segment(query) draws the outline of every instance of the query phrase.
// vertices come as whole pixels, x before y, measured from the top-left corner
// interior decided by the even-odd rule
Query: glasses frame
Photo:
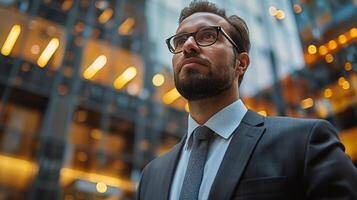
[[[183,50],[175,52],[175,50],[170,43],[173,38],[177,36],[186,35],[187,37],[187,39],[192,36],[198,46],[203,47],[210,46],[216,43],[218,39],[220,31],[224,37],[240,52],[240,48],[238,46],[224,30],[222,27],[218,26],[207,26],[202,28],[201,28],[197,31],[189,33],[182,33],[176,34],[166,39],[166,43],[170,52],[174,54],[177,54],[183,52]],[[197,33],[202,30],[208,28],[212,28],[216,29],[217,33],[217,37],[215,41],[212,43],[208,45],[201,45],[197,42],[196,37]],[[186,39],[185,43],[187,41]]]

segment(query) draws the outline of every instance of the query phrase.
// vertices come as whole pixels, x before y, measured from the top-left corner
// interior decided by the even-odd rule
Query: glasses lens
[[[206,46],[211,45],[216,42],[218,33],[217,29],[213,27],[207,27],[209,28],[205,28],[198,31],[195,38],[197,43],[202,46]]]
[[[185,34],[181,34],[183,35],[178,35],[172,38],[171,37],[170,44],[171,46],[174,51],[175,52],[177,52],[181,51],[184,44],[187,39],[187,35]]]

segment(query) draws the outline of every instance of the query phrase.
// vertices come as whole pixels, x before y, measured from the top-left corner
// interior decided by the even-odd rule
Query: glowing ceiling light
[[[283,20],[285,17],[285,12],[282,10],[278,10],[276,14],[276,18],[279,20]]]
[[[135,24],[135,20],[132,18],[127,18],[120,26],[118,30],[118,32],[122,35],[129,35],[133,28]]]
[[[334,40],[330,40],[328,43],[328,48],[331,50],[333,50],[337,48],[337,42]]]
[[[48,62],[51,58],[57,49],[58,49],[59,45],[59,39],[57,38],[53,38],[46,47],[38,59],[37,62],[38,65],[43,68],[44,67],[46,66]]]
[[[353,38],[357,37],[357,28],[354,28],[350,29],[349,34],[350,32],[351,37]]]
[[[270,6],[269,9],[269,14],[272,16],[276,16],[277,12],[277,11],[276,7],[272,6]]]
[[[99,15],[98,21],[103,24],[107,22],[112,16],[113,14],[113,10],[110,8],[108,8],[104,10],[100,16]]]
[[[4,45],[2,46],[1,53],[2,54],[5,56],[8,56],[11,52],[15,44],[18,39],[21,32],[21,26],[19,25],[14,25],[11,29],[9,34],[5,41]]]
[[[137,69],[134,67],[132,66],[128,68],[119,76],[118,77],[114,82],[114,84],[113,84],[116,89],[120,89],[122,88],[137,75]]]
[[[347,37],[345,35],[341,34],[338,38],[338,42],[341,44],[346,44],[347,42]]]
[[[326,88],[324,91],[324,97],[329,98],[333,95],[331,94],[333,94],[331,89],[330,88]]]
[[[330,54],[327,54],[325,57],[325,61],[328,63],[332,63],[334,61],[334,57]]]
[[[345,70],[347,71],[351,71],[352,69],[353,68],[351,63],[350,62],[346,62],[344,66]]]
[[[347,80],[343,77],[340,77],[338,80],[338,85],[343,86],[343,85],[346,81]]]
[[[309,45],[308,48],[308,53],[311,54],[316,54],[317,50],[317,49],[315,45]]]
[[[104,67],[107,62],[107,57],[104,55],[100,55],[88,68],[84,71],[83,76],[85,79],[91,79],[98,71]]]
[[[181,96],[177,90],[178,89],[174,88],[172,89],[168,92],[165,95],[164,93],[163,99],[162,99],[165,104],[170,104],[174,102],[176,100]]]
[[[348,81],[345,81],[342,86],[342,87],[344,90],[348,90],[350,87],[350,85]]]
[[[107,190],[107,185],[106,184],[102,182],[98,182],[96,185],[96,190],[100,193],[105,193]]]
[[[158,87],[162,85],[163,85],[163,84],[165,81],[165,79],[163,75],[161,74],[157,74],[155,75],[154,76],[152,80],[153,84],[153,85]]]
[[[294,4],[293,8],[295,13],[298,14],[302,12],[302,9],[300,5],[298,4]]]
[[[323,56],[327,54],[328,52],[328,50],[326,46],[322,45],[319,47],[319,54]]]
[[[301,106],[303,109],[307,109],[312,107],[314,104],[314,102],[312,98],[308,98],[301,101]]]

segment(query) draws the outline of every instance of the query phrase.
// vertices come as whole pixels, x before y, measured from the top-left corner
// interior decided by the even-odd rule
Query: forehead
[[[191,32],[195,31],[202,27],[207,26],[220,26],[227,31],[229,27],[229,23],[222,17],[218,15],[212,13],[204,12],[197,12],[184,19],[179,25],[175,33]]]

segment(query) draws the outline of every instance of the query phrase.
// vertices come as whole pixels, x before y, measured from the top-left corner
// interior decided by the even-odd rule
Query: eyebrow
[[[198,26],[196,30],[194,31],[189,32],[185,31],[181,32],[176,32],[175,36],[176,35],[181,34],[182,32],[182,34],[195,32],[204,27],[216,26],[220,26],[218,25],[212,25],[204,24],[200,23],[202,24],[198,24]]]

